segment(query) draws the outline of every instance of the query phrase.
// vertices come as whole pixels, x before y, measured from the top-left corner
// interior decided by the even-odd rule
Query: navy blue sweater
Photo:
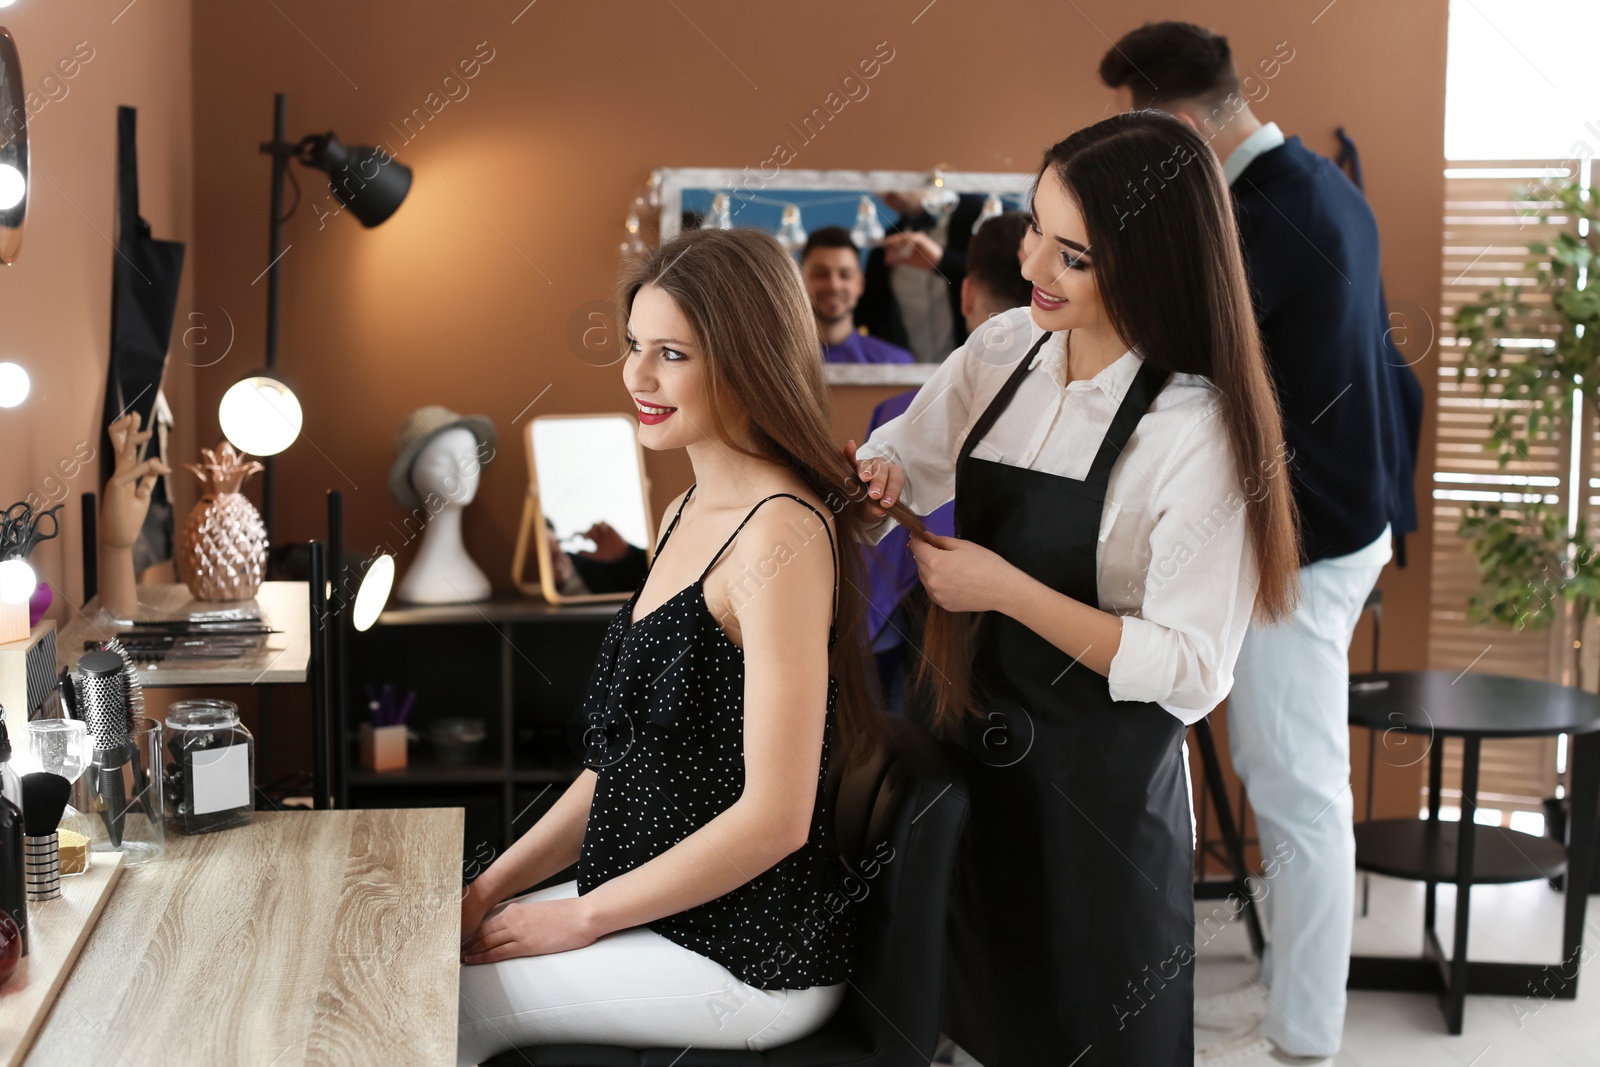
[[[1306,148],[1297,136],[1255,158],[1232,185],[1257,318],[1282,405],[1294,495],[1301,514],[1305,564],[1348,554],[1374,541],[1387,522],[1398,539],[1417,528],[1413,484],[1422,399],[1421,387],[1390,341],[1388,315],[1380,277],[1379,240],[1375,219],[1361,192],[1332,162]]]

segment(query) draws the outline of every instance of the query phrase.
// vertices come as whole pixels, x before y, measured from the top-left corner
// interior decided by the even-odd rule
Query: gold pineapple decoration
[[[202,483],[202,495],[178,536],[177,555],[179,570],[193,597],[200,600],[240,600],[254,597],[264,578],[267,553],[266,530],[258,511],[240,491],[247,478],[265,467],[237,451],[225,441],[215,450],[201,449],[204,465],[184,464]]]

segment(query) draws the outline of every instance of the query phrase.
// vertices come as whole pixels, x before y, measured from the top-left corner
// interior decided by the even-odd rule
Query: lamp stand
[[[298,151],[298,145],[286,143],[286,95],[278,92],[274,97],[273,140],[260,145],[261,152],[272,156],[269,232],[269,263],[267,269],[267,313],[265,339],[265,367],[269,372],[276,369],[279,335],[280,281],[279,262],[283,254],[282,239],[282,217],[284,181],[289,161]],[[261,457],[264,467],[262,486],[262,517],[270,546],[273,532],[275,475],[275,456]]]

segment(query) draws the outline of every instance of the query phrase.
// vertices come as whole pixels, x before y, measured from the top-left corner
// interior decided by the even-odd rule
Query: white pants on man
[[[1388,527],[1374,542],[1355,552],[1302,567],[1300,601],[1292,616],[1275,626],[1251,625],[1243,642],[1228,703],[1231,754],[1257,818],[1262,855],[1277,862],[1264,899],[1268,933],[1262,979],[1270,1003],[1262,1022],[1262,1034],[1286,1053],[1331,1056],[1339,1050],[1343,1027],[1354,908],[1354,843],[1348,731],[1348,651],[1363,605],[1392,552]]]

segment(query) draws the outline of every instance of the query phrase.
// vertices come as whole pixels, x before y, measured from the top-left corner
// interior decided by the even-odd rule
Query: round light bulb
[[[395,560],[392,555],[382,554],[372,562],[358,589],[352,609],[352,622],[355,629],[362,632],[368,630],[375,622],[385,606],[392,587],[395,574]]]
[[[886,235],[885,230],[878,218],[876,206],[869,196],[862,196],[858,207],[855,225],[852,231],[852,240],[859,249],[873,248],[882,243]]]
[[[30,379],[25,369],[18,364],[11,362],[0,363],[0,408],[12,408],[21,404],[30,393]]]
[[[258,376],[242,380],[228,389],[219,406],[219,421],[225,437],[241,452],[257,456],[275,455],[289,447],[299,435],[303,420],[302,409],[292,390],[272,377]]]
[[[24,559],[14,558],[0,562],[0,602],[11,604],[20,604],[28,601],[37,587],[37,579],[31,566]]]
[[[21,171],[11,164],[0,163],[0,210],[9,210],[22,201],[26,191],[26,181]]]

